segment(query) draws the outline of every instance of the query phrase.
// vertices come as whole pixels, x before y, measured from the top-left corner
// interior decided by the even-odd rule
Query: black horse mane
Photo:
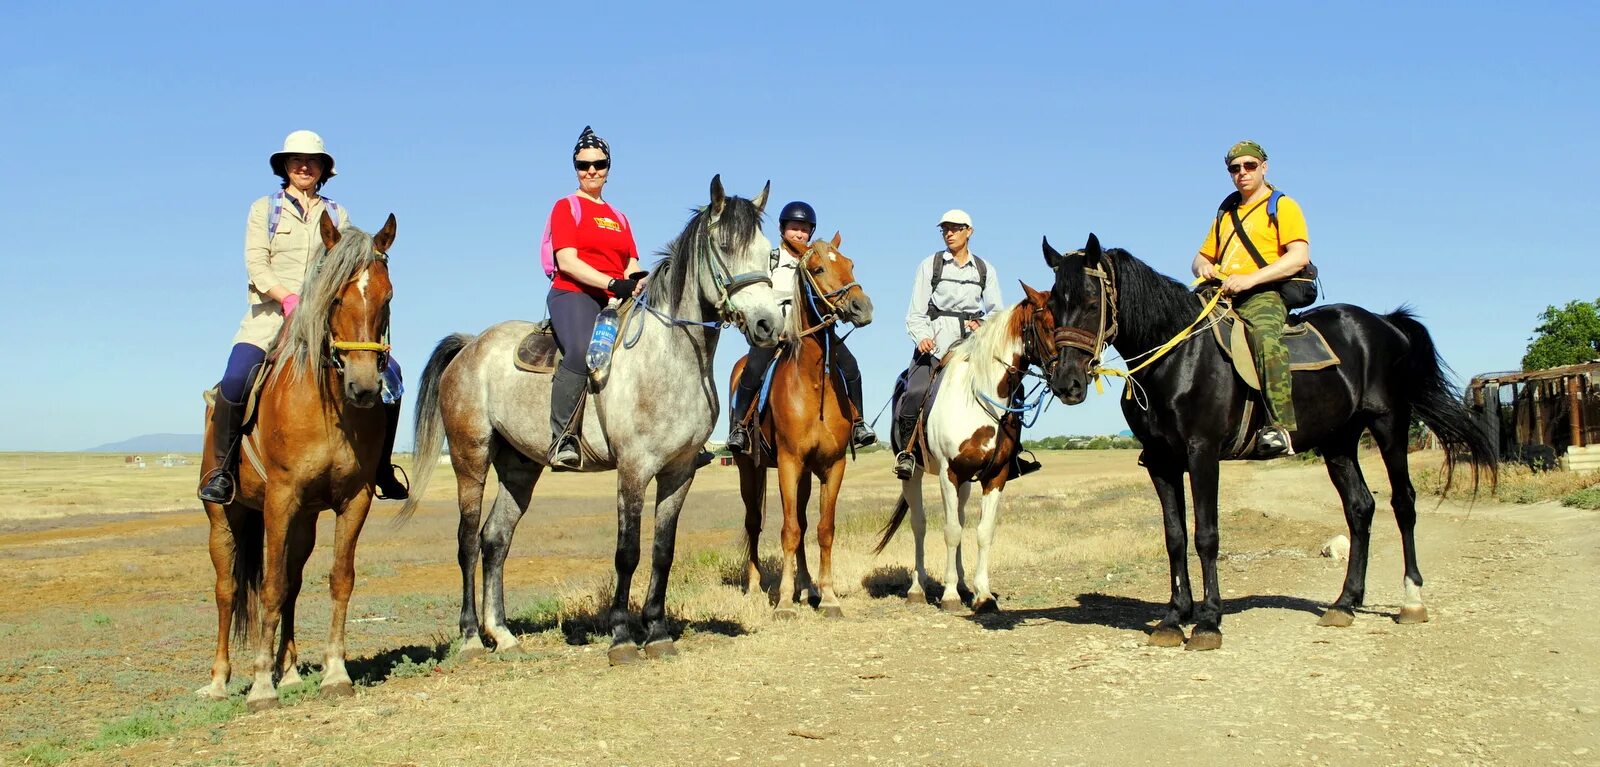
[[[695,210],[683,231],[662,250],[657,253],[662,257],[651,272],[648,304],[659,309],[667,309],[677,304],[680,299],[697,285],[694,251],[712,221],[705,206]],[[742,251],[761,229],[762,213],[750,199],[734,196],[726,197],[723,210],[717,222],[718,245],[724,253],[737,253]]]

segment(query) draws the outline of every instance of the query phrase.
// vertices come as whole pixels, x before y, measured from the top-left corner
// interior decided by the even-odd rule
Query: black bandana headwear
[[[588,148],[597,148],[602,150],[605,154],[607,159],[611,159],[611,152],[606,141],[605,141],[595,134],[590,126],[586,126],[579,138],[574,150],[574,158],[582,150]]]

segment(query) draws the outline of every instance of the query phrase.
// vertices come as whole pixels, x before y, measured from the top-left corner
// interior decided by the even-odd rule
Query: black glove
[[[626,278],[613,279],[608,283],[607,290],[614,296],[620,299],[626,299],[632,297],[637,289],[639,281],[649,274],[643,270],[631,274]]]

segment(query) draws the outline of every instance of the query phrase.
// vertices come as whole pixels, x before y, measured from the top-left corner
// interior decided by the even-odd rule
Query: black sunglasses
[[[1236,175],[1241,171],[1254,172],[1260,167],[1260,163],[1255,161],[1247,161],[1240,163],[1233,163],[1228,165],[1227,169],[1231,175]]]
[[[591,169],[606,170],[610,167],[610,159],[601,159],[592,161],[578,160],[574,160],[574,168],[578,171],[587,171]]]

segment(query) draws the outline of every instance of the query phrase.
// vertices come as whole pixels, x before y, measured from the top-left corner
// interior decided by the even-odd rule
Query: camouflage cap
[[[1230,148],[1225,157],[1225,163],[1229,163],[1241,156],[1253,156],[1264,162],[1268,159],[1265,150],[1256,142],[1249,140],[1244,140],[1235,144]]]

